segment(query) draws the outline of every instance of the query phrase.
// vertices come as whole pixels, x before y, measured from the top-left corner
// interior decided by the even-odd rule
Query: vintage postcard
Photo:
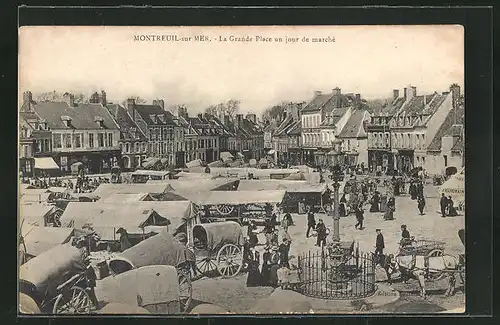
[[[80,26],[36,26],[19,28],[19,314],[133,314],[166,315],[178,314],[465,313],[464,28],[457,25],[397,26],[100,27]]]

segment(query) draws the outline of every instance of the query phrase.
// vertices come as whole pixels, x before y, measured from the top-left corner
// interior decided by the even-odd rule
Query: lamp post
[[[342,177],[343,180],[343,175],[336,175],[334,174],[329,177],[334,181],[333,185],[334,191],[334,196],[332,214],[333,212],[333,226],[332,241],[335,242],[340,242],[339,225],[340,216],[339,213],[339,189],[340,185],[339,180]]]

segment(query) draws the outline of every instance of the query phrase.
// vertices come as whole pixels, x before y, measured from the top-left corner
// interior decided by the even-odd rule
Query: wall
[[[362,138],[364,139],[358,139],[359,146],[358,149],[359,154],[358,157],[358,162],[360,165],[363,161],[365,167],[368,167],[368,139],[366,138]]]
[[[429,120],[426,125],[426,148],[428,146],[445,120],[449,113],[453,109],[452,102],[452,95],[450,92],[446,97],[446,98]]]
[[[461,155],[450,153],[452,152],[428,152],[425,159],[425,163],[424,168],[429,175],[440,175],[445,173],[446,166],[447,167],[453,166],[458,168],[459,170],[462,165],[462,159]],[[445,162],[444,158],[445,154],[447,157],[447,164],[445,167]]]
[[[76,152],[95,151],[114,150],[119,149],[120,130],[107,130],[97,129],[95,130],[52,130],[52,150],[55,152]],[[61,140],[62,148],[57,148],[55,144],[54,138],[59,135],[69,134],[71,135],[79,133],[83,135],[83,141],[80,148],[75,147],[74,137],[72,136],[72,148],[66,148],[64,141],[64,136],[61,136]],[[99,140],[98,133],[103,133],[108,138],[108,134],[112,134],[112,146],[106,146],[106,138],[104,142],[105,146],[100,148],[99,144]],[[89,141],[89,134],[93,134],[94,140],[94,146],[90,148]]]

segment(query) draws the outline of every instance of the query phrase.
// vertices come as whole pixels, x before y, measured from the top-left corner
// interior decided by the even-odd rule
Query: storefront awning
[[[34,158],[35,162],[35,169],[51,170],[52,169],[59,169],[59,167],[51,157],[42,157],[40,158]]]

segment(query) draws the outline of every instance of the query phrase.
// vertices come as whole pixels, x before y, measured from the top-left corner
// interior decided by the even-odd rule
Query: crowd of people
[[[70,179],[60,179],[56,177],[52,178],[47,176],[48,177],[21,177],[21,184],[28,184],[36,188],[43,189],[47,189],[51,187],[62,187],[75,192],[76,193],[84,193],[91,192],[101,184],[104,183],[109,183],[109,179],[100,177],[91,178],[87,176],[83,176],[79,175],[76,179],[75,183]]]

